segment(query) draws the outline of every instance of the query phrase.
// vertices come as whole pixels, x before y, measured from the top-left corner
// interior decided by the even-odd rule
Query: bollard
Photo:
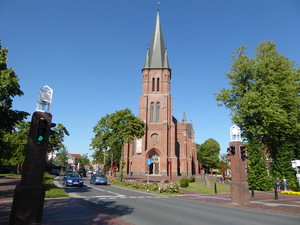
[[[275,186],[275,200],[278,200],[278,196],[276,184]]]
[[[217,193],[217,187],[215,182],[214,184],[214,191],[216,195]]]
[[[253,185],[251,189],[252,191],[251,197],[255,197],[254,192],[254,188]]]

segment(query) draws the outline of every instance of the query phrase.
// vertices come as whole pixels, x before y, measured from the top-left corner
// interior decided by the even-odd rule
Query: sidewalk
[[[282,194],[278,193],[278,200],[275,200],[275,193],[270,191],[271,192],[254,192],[254,197],[250,198],[250,204],[246,205],[236,205],[231,203],[231,198],[230,194],[201,194],[193,192],[183,191],[183,195],[173,197],[184,199],[209,203],[225,205],[233,207],[245,208],[255,210],[271,212],[290,215],[296,216],[300,216],[300,196]],[[167,176],[149,176],[149,181],[157,181],[168,180],[171,178]],[[134,176],[134,178],[130,178],[129,176],[126,176],[125,179],[148,180],[148,176]],[[183,177],[172,177],[172,181],[178,181]],[[249,195],[251,196],[251,191]]]
[[[67,225],[72,224],[104,224],[108,225],[117,224],[129,225],[132,224],[120,218],[123,213],[121,209],[113,214],[108,214],[106,210],[109,206],[104,204],[101,210],[93,205],[94,204],[79,198],[62,198],[58,199],[46,199],[45,198],[42,225],[61,224]],[[232,207],[246,208],[248,209],[278,213],[296,216],[300,216],[300,196],[294,196],[290,195],[278,194],[278,200],[274,200],[275,196],[273,192],[255,192],[255,197],[250,198],[250,204],[246,205],[235,205],[231,204],[230,194],[213,194],[215,195],[202,194],[185,191],[183,195],[172,197],[180,198],[209,203],[225,205]],[[8,225],[13,197],[12,192],[17,184],[20,182],[20,178],[6,178],[0,177],[0,225]],[[169,180],[169,177],[157,176],[149,176],[149,181],[154,181]],[[137,176],[131,179],[148,180],[148,176]],[[175,181],[180,178],[177,177],[172,180]],[[125,177],[125,179],[129,179],[129,177]]]

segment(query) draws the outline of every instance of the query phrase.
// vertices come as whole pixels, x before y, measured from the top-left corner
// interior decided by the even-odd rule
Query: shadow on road
[[[116,201],[103,201],[96,199],[93,202],[82,199],[68,198],[70,199],[50,199],[46,200],[44,206],[44,210],[42,224],[55,224],[53,223],[62,224],[93,224],[93,222],[97,224],[110,224],[114,219],[117,225],[119,220],[120,221],[119,217],[133,213],[134,208],[123,205],[116,204]]]

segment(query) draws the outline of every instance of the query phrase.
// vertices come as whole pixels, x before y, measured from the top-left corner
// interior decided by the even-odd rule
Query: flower
[[[295,195],[299,195],[300,197],[300,192],[290,191],[282,191],[281,194]]]

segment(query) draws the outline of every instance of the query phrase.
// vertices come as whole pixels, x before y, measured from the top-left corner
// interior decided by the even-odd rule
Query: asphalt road
[[[85,186],[81,188],[75,187],[66,187],[66,191],[75,197],[79,197],[94,204],[96,207],[112,215],[118,215],[123,219],[134,224],[152,225],[157,224],[165,224],[187,224],[191,225],[196,224],[210,224],[251,225],[265,224],[280,225],[284,224],[295,225],[300,224],[300,218],[298,217],[261,211],[257,211],[227,206],[206,203],[175,198],[149,193],[121,188],[109,185],[90,185],[88,178],[85,178]]]

